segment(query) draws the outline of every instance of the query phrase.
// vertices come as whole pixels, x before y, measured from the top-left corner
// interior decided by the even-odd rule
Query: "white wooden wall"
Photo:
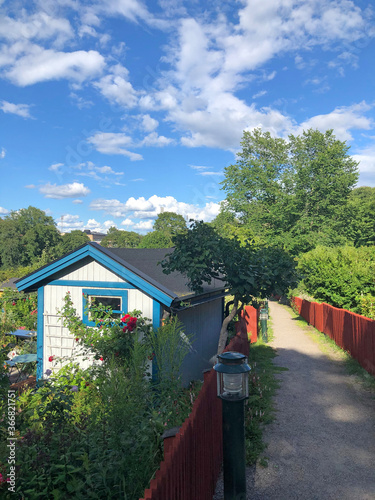
[[[43,372],[47,369],[56,370],[72,359],[78,361],[83,369],[93,363],[93,357],[84,360],[75,339],[63,325],[59,313],[64,304],[64,298],[69,290],[74,307],[82,320],[83,302],[82,289],[87,288],[99,290],[111,290],[111,288],[102,288],[91,286],[88,282],[107,282],[126,283],[126,281],[116,275],[97,262],[93,261],[61,277],[60,280],[86,281],[85,286],[56,285],[46,285],[44,289],[44,331],[43,354]],[[152,320],[153,310],[153,299],[138,289],[128,289],[128,311],[140,310],[145,318]],[[65,359],[60,363],[50,362],[48,357],[53,356]],[[115,296],[117,289],[113,289]]]

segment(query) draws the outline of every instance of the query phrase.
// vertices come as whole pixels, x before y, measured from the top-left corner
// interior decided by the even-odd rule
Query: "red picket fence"
[[[335,341],[337,345],[347,352],[361,364],[370,374],[375,375],[375,321],[343,309],[336,308],[326,303],[321,304],[305,300],[294,296],[293,301],[295,306],[300,315],[309,323]]]
[[[258,338],[259,311],[259,309],[257,309],[252,306],[245,306],[239,315],[239,320],[236,324],[236,333],[241,331],[248,336],[250,342],[252,343],[257,342]]]
[[[143,500],[212,500],[222,463],[222,422],[221,399],[217,397],[216,372],[212,369],[204,375],[204,384],[193,406],[191,414],[185,421],[175,438],[168,438],[168,445],[165,441],[164,452],[164,459],[150,484],[150,488],[145,490]],[[240,331],[232,340],[225,350],[241,352],[248,357],[249,351],[249,344],[246,336]]]

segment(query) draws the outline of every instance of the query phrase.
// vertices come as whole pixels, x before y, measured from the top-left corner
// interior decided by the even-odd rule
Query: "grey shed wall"
[[[194,352],[190,352],[185,359],[182,368],[182,377],[184,385],[188,385],[191,380],[203,380],[203,370],[211,368],[216,361],[216,357],[213,362],[209,360],[217,354],[217,347],[223,316],[223,299],[220,298],[178,313],[178,318],[184,323],[184,332],[193,336],[193,346]]]

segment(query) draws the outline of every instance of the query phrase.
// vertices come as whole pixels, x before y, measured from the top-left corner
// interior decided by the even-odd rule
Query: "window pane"
[[[90,297],[91,301],[91,305],[99,305],[99,304],[103,305],[106,309],[107,310],[111,308],[112,310],[113,311],[121,311],[121,297],[101,296],[92,296]],[[121,316],[120,312],[117,313],[113,312],[112,317],[115,318]]]

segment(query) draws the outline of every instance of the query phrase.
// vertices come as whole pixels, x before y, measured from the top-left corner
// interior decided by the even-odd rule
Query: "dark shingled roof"
[[[173,252],[173,248],[161,249],[144,249],[122,248],[107,248],[101,247],[100,250],[105,252],[108,256],[118,257],[116,260],[120,261],[126,268],[128,263],[134,269],[130,269],[145,278],[149,277],[152,281],[156,282],[155,285],[159,284],[180,298],[195,295],[187,285],[188,278],[184,275],[178,272],[173,272],[168,275],[163,272],[162,266],[158,263],[164,259],[166,255]],[[203,293],[208,293],[220,290],[224,288],[223,282],[218,280],[212,280],[211,285],[203,284]]]
[[[7,281],[0,283],[0,290],[4,289],[5,288],[17,289],[15,282],[19,279],[17,278],[9,278]]]

